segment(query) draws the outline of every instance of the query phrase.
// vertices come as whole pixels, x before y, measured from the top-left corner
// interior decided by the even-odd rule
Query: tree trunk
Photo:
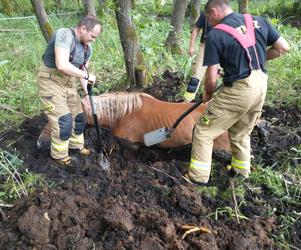
[[[99,10],[98,14],[100,17],[100,18],[104,16],[105,12],[106,2],[106,0],[98,0],[99,6]]]
[[[126,68],[128,80],[133,86],[142,86],[145,80],[146,72],[146,67],[142,53],[139,44],[138,37],[136,33],[134,25],[131,18],[131,12],[132,4],[131,0],[117,0],[116,3],[115,11],[119,33],[122,46],[124,54]]]
[[[3,8],[4,13],[9,16],[12,16],[13,14],[13,10],[11,2],[13,1],[7,0],[1,0]]]
[[[248,13],[248,0],[238,0],[238,7],[239,13],[246,14],[244,13]]]
[[[50,38],[53,32],[53,28],[48,19],[47,13],[45,11],[43,4],[41,0],[31,0],[31,3],[32,5],[37,19],[41,30],[44,37],[47,43]]]
[[[301,0],[294,0],[293,3],[293,8],[294,10],[298,10],[300,8],[301,4]]]
[[[86,15],[96,16],[95,1],[93,0],[82,0],[86,13]]]
[[[200,14],[200,10],[201,0],[190,0],[190,27],[193,27],[195,25]]]
[[[175,0],[174,3],[173,13],[171,19],[171,29],[165,42],[167,48],[172,50],[171,51],[174,53],[181,53],[180,43],[182,32],[183,25],[185,14],[185,13],[189,0]]]

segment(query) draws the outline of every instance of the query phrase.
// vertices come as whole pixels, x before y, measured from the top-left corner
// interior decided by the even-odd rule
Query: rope
[[[19,17],[12,17],[0,18],[0,21],[9,20],[14,20],[29,19],[33,19],[37,17],[35,16],[23,16]],[[84,12],[67,12],[69,13],[64,13],[54,14],[54,13],[47,15],[50,16],[60,16],[67,15],[80,14]]]

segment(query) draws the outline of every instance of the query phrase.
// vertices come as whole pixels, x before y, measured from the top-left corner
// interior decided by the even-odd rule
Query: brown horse
[[[164,102],[144,93],[134,93],[118,92],[99,95],[94,97],[94,100],[100,125],[112,129],[112,134],[116,137],[121,138],[133,143],[143,143],[144,134],[162,127],[170,128],[179,116],[185,111],[191,107],[192,103],[184,103]],[[192,132],[196,122],[204,112],[207,106],[206,104],[202,104],[182,120],[174,131],[169,139],[159,144],[160,147],[176,147],[188,144],[192,142]],[[230,151],[229,139],[226,132],[214,141],[214,149]],[[82,106],[86,116],[88,125],[94,125],[89,99],[87,97],[82,100]],[[48,124],[43,130],[38,140],[38,145],[46,141],[50,141],[50,128]]]

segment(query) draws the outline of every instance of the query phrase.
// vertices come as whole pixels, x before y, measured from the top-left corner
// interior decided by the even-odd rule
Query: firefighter
[[[201,82],[202,81],[205,74],[206,70],[207,67],[203,66],[204,52],[204,44],[207,34],[212,28],[210,24],[208,24],[208,20],[206,17],[204,12],[201,12],[201,13],[195,25],[192,30],[189,45],[189,49],[188,53],[190,57],[193,57],[195,53],[195,44],[196,40],[199,35],[199,34],[202,29],[202,34],[201,34],[199,51],[198,51],[192,70],[192,76],[189,81],[186,91],[184,93],[183,98],[184,96],[184,101],[190,102],[194,100],[195,98]]]
[[[231,170],[232,174],[248,177],[250,172],[250,134],[257,120],[260,116],[267,89],[267,74],[265,66],[266,61],[279,57],[289,51],[289,46],[286,40],[262,17],[234,13],[230,7],[227,0],[210,0],[206,3],[205,10],[206,15],[213,28],[207,36],[205,45],[204,64],[207,68],[205,76],[203,102],[209,102],[208,108],[197,123],[193,135],[193,140],[190,164],[188,172],[185,176],[188,181],[206,184],[210,178],[213,140],[224,132],[228,131],[232,153]],[[218,77],[218,64],[224,69],[223,86],[213,95]]]
[[[38,74],[39,95],[44,106],[45,113],[47,116],[51,126],[51,145],[50,154],[53,159],[58,163],[66,166],[71,164],[71,158],[68,153],[69,148],[77,150],[82,155],[90,155],[90,150],[84,147],[84,138],[83,133],[86,123],[85,116],[82,110],[80,97],[77,91],[76,80],[79,79],[85,94],[87,91],[87,83],[94,84],[97,77],[87,70],[92,52],[91,42],[94,42],[101,32],[101,26],[99,21],[93,16],[88,16],[81,19],[75,28],[61,28],[56,31],[50,39],[47,45]]]

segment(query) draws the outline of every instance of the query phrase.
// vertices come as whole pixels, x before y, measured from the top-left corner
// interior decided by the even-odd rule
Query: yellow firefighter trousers
[[[62,159],[68,156],[68,148],[78,149],[82,149],[84,145],[83,131],[85,126],[85,118],[82,110],[80,98],[76,88],[76,77],[67,76],[55,69],[49,68],[42,63],[39,69],[38,75],[39,95],[44,106],[45,113],[47,116],[51,126],[51,157],[55,159]]]
[[[200,86],[202,82],[206,72],[207,66],[203,66],[204,54],[204,44],[201,43],[200,46],[199,50],[192,66],[192,73],[188,87],[185,93],[184,94],[184,99],[187,101],[191,101],[195,99],[197,93]],[[188,92],[188,88],[193,88],[192,93],[190,89]],[[194,85],[197,83],[197,86]]]
[[[204,77],[207,67],[208,66],[203,66],[204,56],[204,50],[205,46],[204,44],[200,44],[200,46],[199,50],[195,59],[195,61],[192,68],[192,77],[199,79],[199,85],[196,91],[196,93]]]
[[[209,103],[208,108],[197,123],[193,135],[193,139],[191,156],[191,160],[188,173],[191,179],[198,182],[207,183],[209,179],[211,170],[211,161],[213,144],[213,140],[223,133],[228,130],[232,154],[232,160],[231,165],[234,171],[247,177],[250,172],[250,134],[257,120],[260,116],[266,93],[267,87],[267,75],[260,70],[253,70],[248,78],[234,82],[233,87],[224,87],[215,94]]]

